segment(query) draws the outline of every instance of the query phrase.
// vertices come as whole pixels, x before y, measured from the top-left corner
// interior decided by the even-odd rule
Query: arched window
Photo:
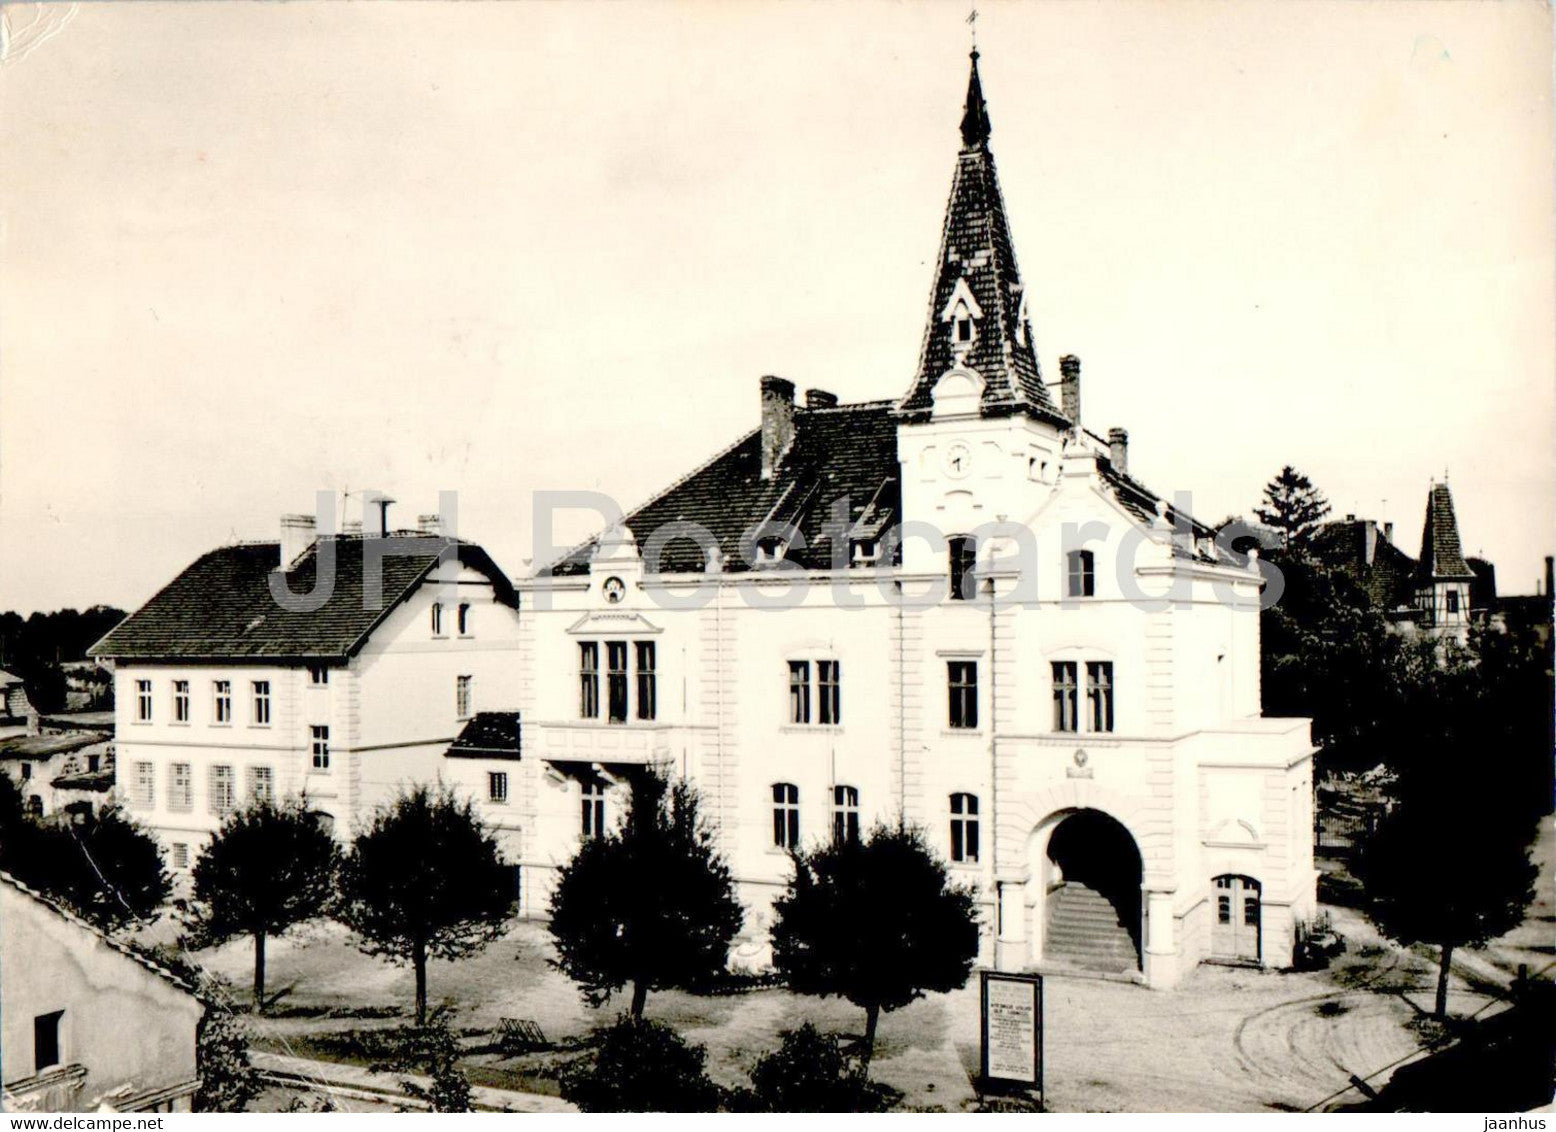
[[[1092,597],[1095,592],[1094,557],[1093,552],[1086,550],[1076,550],[1068,552],[1067,561],[1067,595],[1071,597]]]
[[[954,536],[949,541],[949,570],[950,596],[952,600],[970,600],[976,596],[976,539],[971,536]]]
[[[772,787],[773,811],[773,842],[776,847],[784,849],[794,849],[799,847],[799,788],[792,783],[775,783]]]
[[[838,785],[834,787],[834,801],[833,832],[834,840],[840,843],[847,841],[857,842],[860,836],[859,813],[859,792],[854,786]]]
[[[969,793],[955,793],[950,796],[950,853],[952,862],[965,863],[976,863],[979,859],[980,838],[979,833],[979,801],[977,796]]]
[[[430,626],[432,635],[437,636],[442,635],[442,620],[443,608],[441,603],[435,602],[430,606]]]

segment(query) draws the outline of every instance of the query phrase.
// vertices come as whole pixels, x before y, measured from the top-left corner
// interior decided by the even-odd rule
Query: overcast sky
[[[163,4],[9,5],[0,96],[0,609],[139,603],[212,545],[273,535],[280,513],[308,509],[317,488],[388,490],[405,524],[457,489],[461,534],[484,542],[511,574],[525,573],[534,489],[601,489],[629,508],[756,424],[762,373],[862,400],[901,396],[915,369],[966,83],[966,10],[954,4]],[[1131,468],[1160,493],[1189,490],[1204,520],[1252,508],[1262,484],[1286,461],[1307,470],[1343,512],[1394,521],[1400,545],[1415,554],[1430,478],[1450,472],[1465,548],[1495,560],[1503,592],[1529,592],[1554,542],[1551,11],[1542,3],[985,3],[979,29],[995,150],[1046,376],[1064,352],[1082,355],[1086,424],[1131,430]]]

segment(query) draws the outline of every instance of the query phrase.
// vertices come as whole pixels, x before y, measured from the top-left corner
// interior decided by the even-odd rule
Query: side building
[[[199,1083],[195,1048],[204,1008],[189,987],[174,974],[140,956],[4,872],[0,874],[0,1069],[4,1082],[4,1108],[7,1113],[93,1111],[188,1112]]]
[[[520,795],[526,908],[543,910],[557,866],[619,818],[628,782],[647,764],[663,764],[698,784],[748,910],[738,962],[761,965],[773,901],[790,876],[789,851],[903,818],[923,828],[956,877],[980,893],[984,963],[1131,974],[1152,986],[1169,986],[1205,957],[1278,966],[1290,963],[1297,923],[1315,912],[1310,722],[1259,717],[1259,569],[1222,551],[1209,530],[1131,475],[1125,430],[1099,435],[1081,425],[1079,359],[1061,357],[1058,402],[1041,379],[1024,290],[994,166],[975,54],[918,371],[900,399],[855,404],[769,376],[760,382],[760,425],[595,540],[523,581]]]
[[[114,667],[118,792],[129,810],[162,840],[174,872],[184,870],[225,816],[252,797],[304,796],[343,839],[406,785],[437,781],[446,749],[486,701],[511,705],[518,678],[517,597],[509,580],[479,545],[422,532],[392,532],[392,542],[352,534],[315,538],[307,525],[292,516],[283,526],[284,540],[224,546],[205,554],[93,647],[92,655]]]

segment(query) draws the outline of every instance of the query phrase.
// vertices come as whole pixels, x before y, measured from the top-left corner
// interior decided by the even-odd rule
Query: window
[[[1078,715],[1078,667],[1076,662],[1052,662],[1053,702],[1053,731],[1058,732],[1075,732],[1079,730]]]
[[[845,841],[858,842],[860,833],[859,818],[859,794],[858,789],[850,786],[839,785],[834,787],[834,801],[833,832],[834,840],[840,843]]]
[[[214,765],[210,767],[208,780],[209,796],[208,800],[210,812],[215,816],[223,817],[233,810],[235,804],[234,789],[234,774],[233,767],[229,765]]]
[[[26,807],[28,815],[35,819],[42,818],[45,812],[43,800],[40,795],[35,794],[28,796]]]
[[[973,661],[948,661],[948,678],[949,726],[954,729],[975,729],[978,725],[977,682],[977,664]]]
[[[1260,900],[1258,896],[1245,896],[1243,902],[1244,925],[1251,927],[1258,927],[1260,922]]]
[[[470,718],[472,705],[472,675],[458,675],[456,679],[456,715],[458,719],[464,720]]]
[[[788,661],[790,692],[790,722],[796,724],[806,724],[810,722],[810,665],[808,661]]]
[[[442,623],[442,618],[443,608],[441,603],[434,602],[430,608],[430,625],[432,636],[441,636],[443,632]]]
[[[773,808],[773,844],[782,849],[797,849],[799,845],[799,828],[798,787],[789,783],[777,783],[772,786]]]
[[[214,723],[219,725],[230,724],[232,716],[231,693],[231,682],[224,680],[213,681],[214,701]]]
[[[192,809],[192,764],[185,762],[169,763],[169,793],[168,806],[169,810],[186,812]]]
[[[580,642],[580,717],[585,718],[599,718],[599,653],[598,642]]]
[[[179,842],[173,842],[171,848],[171,855],[173,867],[177,869],[187,869],[189,865],[189,847],[187,843]]]
[[[979,859],[979,803],[976,795],[965,793],[955,793],[950,796],[950,853],[952,862],[965,863],[976,863]]]
[[[653,641],[636,642],[636,692],[637,696],[636,715],[638,719],[651,720],[656,719],[656,674],[655,669],[656,649]]]
[[[494,803],[506,803],[508,798],[508,776],[506,772],[489,772],[487,776],[488,780],[488,799]]]
[[[329,682],[329,668],[322,665],[310,665],[308,669],[310,686],[326,686]]]
[[[152,718],[152,697],[150,680],[136,680],[137,704],[137,722],[150,722]]]
[[[1086,549],[1068,552],[1067,561],[1067,596],[1072,597],[1091,597],[1095,594],[1094,553]]]
[[[137,761],[132,764],[131,793],[131,802],[134,807],[150,809],[154,804],[154,764],[149,761]]]
[[[250,766],[247,771],[247,792],[249,800],[254,803],[275,804],[274,769],[269,766]]]
[[[61,1063],[60,1025],[63,1015],[63,1010],[35,1016],[34,1026],[35,1072],[40,1073]]]
[[[271,721],[271,697],[270,682],[266,680],[252,682],[253,698],[253,721],[255,725],[268,726]]]
[[[1231,897],[1228,895],[1218,895],[1217,899],[1218,911],[1218,922],[1222,924],[1231,924]]]
[[[457,608],[456,617],[458,634],[462,636],[470,635],[470,605],[466,603],[460,603]]]
[[[949,568],[950,596],[952,600],[969,600],[976,596],[976,540],[970,536],[959,536],[949,539]]]
[[[100,769],[101,759],[100,755],[93,754],[87,756],[87,769],[89,773],[97,773]]]
[[[817,662],[817,669],[819,722],[824,725],[837,725],[841,723],[840,712],[840,662],[823,660]]]
[[[1113,686],[1113,664],[1109,662],[1088,662],[1086,666],[1089,729],[1094,732],[1111,732],[1114,728]]]
[[[1459,600],[1460,596],[1458,591],[1451,589],[1445,592],[1446,610],[1447,614],[1457,614],[1459,611]]]
[[[879,557],[879,549],[878,542],[873,539],[858,539],[851,542],[851,563],[856,566],[868,566],[877,564]]]
[[[311,725],[311,754],[312,768],[317,771],[327,771],[330,766],[329,727],[325,725]]]
[[[973,320],[964,308],[959,308],[953,320],[953,341],[957,344],[966,344],[971,342],[973,337]]]
[[[581,790],[581,834],[585,840],[604,836],[606,816],[605,806],[607,786],[603,779],[596,777],[584,781]]]
[[[628,716],[627,641],[610,641],[606,643],[607,669],[608,723],[624,723]]]
[[[23,781],[31,780],[32,772],[33,768],[31,762],[23,762],[21,765],[21,777]]]
[[[173,718],[176,723],[187,723],[190,719],[190,682],[186,680],[174,680],[173,685]]]

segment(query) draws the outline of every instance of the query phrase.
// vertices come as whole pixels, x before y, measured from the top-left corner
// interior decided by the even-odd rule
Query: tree
[[[251,935],[254,942],[253,998],[256,1011],[264,1011],[266,940],[296,924],[323,914],[333,896],[339,853],[335,840],[301,798],[278,805],[264,799],[229,815],[199,858],[193,870],[194,905],[189,919],[195,946],[222,942],[240,935]]]
[[[784,1033],[780,1047],[759,1057],[751,1073],[755,1100],[759,1110],[773,1112],[876,1112],[889,1108],[891,1097],[885,1087],[869,1081],[865,1064],[847,1055],[834,1035],[824,1034],[807,1021],[798,1029]]]
[[[1440,948],[1435,1014],[1445,1018],[1453,952],[1459,947],[1480,945],[1519,925],[1532,898],[1537,871],[1529,855],[1539,818],[1550,806],[1550,744],[1549,685],[1521,674],[1537,657],[1520,662],[1503,654],[1495,638],[1485,638],[1464,651],[1447,649],[1437,663],[1406,671],[1408,710],[1400,715],[1393,738],[1400,751],[1394,807],[1363,846],[1355,865],[1367,895],[1369,916],[1383,933],[1404,944],[1427,943]]]
[[[201,1080],[193,1101],[193,1110],[201,1112],[242,1112],[260,1091],[260,1081],[249,1059],[247,1031],[241,1022],[229,1011],[208,1005],[197,1033],[197,1071]]]
[[[596,1032],[596,1048],[593,1055],[574,1062],[561,1075],[562,1096],[586,1112],[716,1112],[722,1099],[721,1090],[705,1073],[706,1047],[688,1043],[666,1025],[624,1014],[611,1025]]]
[[[1255,514],[1261,522],[1282,532],[1284,547],[1289,550],[1299,550],[1305,547],[1309,537],[1331,510],[1327,500],[1306,475],[1287,464],[1264,488],[1263,504],[1255,509]]]
[[[561,869],[551,903],[550,929],[558,954],[556,965],[582,986],[586,999],[597,1006],[630,981],[633,986],[630,1013],[640,1019],[649,989],[669,987],[695,988],[725,970],[730,945],[744,917],[729,869],[716,850],[712,834],[700,817],[698,793],[684,780],[671,785],[657,772],[649,771],[634,780],[628,812],[620,830],[584,841],[573,859]]]
[[[511,874],[501,859],[495,842],[472,811],[470,803],[457,801],[445,791],[419,786],[376,814],[370,827],[356,837],[340,871],[343,920],[358,936],[363,952],[413,967],[415,981],[415,1016],[418,1026],[426,1022],[428,957],[457,959],[477,952],[502,933],[513,901]]]
[[[793,855],[794,875],[776,904],[772,941],[775,965],[798,993],[844,997],[867,1012],[862,1052],[866,1067],[872,1055],[880,1012],[901,1008],[929,991],[946,992],[965,985],[978,950],[978,920],[973,891],[949,882],[945,866],[928,847],[920,831],[902,824],[876,827],[865,841],[843,840]]]
[[[41,823],[20,812],[19,797],[7,778],[0,790],[0,866],[40,892],[64,904],[105,931],[113,931],[131,922],[155,918],[172,888],[156,840],[114,806],[73,824]]]

